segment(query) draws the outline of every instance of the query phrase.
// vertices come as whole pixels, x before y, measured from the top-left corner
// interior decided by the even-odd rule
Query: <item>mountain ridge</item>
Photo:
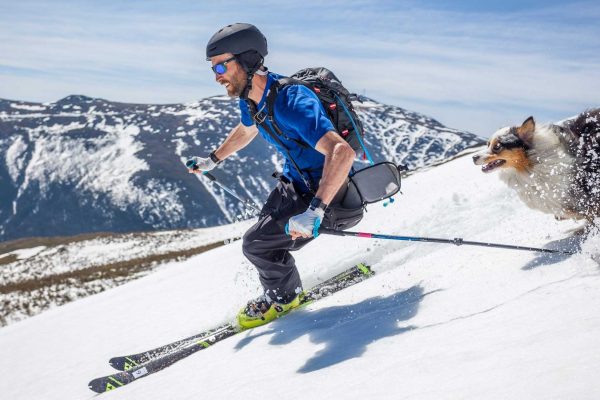
[[[0,200],[0,241],[36,236],[72,235],[100,231],[121,232],[208,227],[233,222],[246,217],[244,207],[205,179],[188,174],[183,164],[191,155],[205,155],[218,145],[239,121],[237,101],[221,95],[183,104],[141,104],[121,103],[80,95],[71,95],[52,103],[41,103],[0,100],[0,189],[4,195]],[[357,111],[365,126],[365,142],[376,161],[389,160],[406,165],[411,169],[423,167],[450,157],[463,150],[484,143],[476,135],[447,128],[434,119],[393,106],[385,105],[364,97],[362,103],[356,103]],[[261,204],[274,184],[271,173],[281,165],[282,159],[264,140],[253,141],[246,149],[231,157],[214,173],[217,178],[243,196]]]

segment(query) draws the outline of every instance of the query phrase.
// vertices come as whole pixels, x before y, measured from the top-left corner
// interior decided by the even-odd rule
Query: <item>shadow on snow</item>
[[[576,234],[574,235],[547,243],[543,248],[558,250],[565,250],[577,253],[581,251],[581,247],[587,236],[580,234]],[[523,265],[522,270],[530,270],[542,266],[555,264],[563,261],[574,255],[572,254],[548,253],[538,253],[538,255],[524,266]]]
[[[287,344],[305,335],[309,335],[311,342],[318,344],[325,344],[324,348],[315,353],[297,372],[306,373],[316,371],[360,356],[365,352],[368,345],[383,338],[397,335],[416,328],[412,326],[399,327],[399,323],[409,320],[417,314],[420,303],[424,296],[431,293],[424,293],[422,286],[414,286],[401,292],[385,297],[373,297],[356,304],[330,307],[311,311],[295,312],[290,316],[294,318],[275,321],[269,325],[270,329],[261,333],[251,334],[244,338],[236,345],[236,349],[241,349],[260,336],[272,335],[269,343],[273,345],[282,345]]]

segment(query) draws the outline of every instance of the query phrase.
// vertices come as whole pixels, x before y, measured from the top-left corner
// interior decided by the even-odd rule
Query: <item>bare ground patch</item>
[[[14,282],[9,282],[0,286],[0,326],[4,326],[37,314],[52,307],[62,305],[75,300],[110,289],[146,275],[150,273],[160,265],[173,261],[181,261],[193,256],[224,245],[223,241],[190,248],[183,250],[173,251],[88,267],[41,277],[27,278]],[[0,243],[0,269],[16,261],[18,257],[14,254],[2,255],[17,250],[31,248],[39,246],[54,247],[67,246],[73,243],[94,239],[101,237],[118,237],[122,239],[124,235],[104,234],[81,235],[74,237],[39,238],[24,239],[10,242]],[[138,240],[145,233],[134,234]]]

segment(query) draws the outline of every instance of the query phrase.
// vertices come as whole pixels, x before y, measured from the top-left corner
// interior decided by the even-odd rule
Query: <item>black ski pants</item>
[[[293,184],[288,181],[285,177],[281,177],[276,187],[269,196],[261,212],[258,222],[247,231],[243,238],[243,253],[258,270],[260,279],[266,294],[271,300],[281,303],[289,303],[303,289],[299,273],[296,267],[294,258],[290,252],[300,249],[315,238],[299,238],[295,240],[285,233],[285,226],[291,217],[303,213],[307,209],[312,198],[312,193],[302,194],[296,191]],[[327,215],[322,222],[322,227],[330,227],[330,222]]]

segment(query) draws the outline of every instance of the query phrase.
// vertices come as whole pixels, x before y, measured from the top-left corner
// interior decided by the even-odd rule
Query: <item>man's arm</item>
[[[225,140],[214,153],[219,160],[223,160],[233,154],[247,146],[256,136],[258,133],[258,129],[256,125],[246,126],[240,123],[232,129]]]
[[[316,196],[325,204],[329,204],[337,193],[345,181],[347,177],[354,160],[355,153],[351,146],[346,142],[334,131],[328,131],[316,144],[315,149],[325,155],[325,160],[323,173]],[[308,238],[316,234],[314,232],[323,217],[323,211],[312,211],[310,208],[302,214],[292,217],[287,225],[289,228],[289,235],[295,240],[300,237]]]
[[[336,132],[328,131],[316,144],[316,150],[325,155],[325,159],[322,177],[320,181],[316,196],[326,204],[330,204],[336,194],[344,183],[352,166],[355,157],[355,153],[351,146]]]
[[[246,126],[240,123],[232,129],[223,143],[214,151],[214,155],[220,160],[223,160],[233,154],[245,147],[255,138],[258,132],[258,128],[254,125],[250,126]],[[190,161],[194,160],[194,168],[189,167],[189,172],[201,174],[205,171],[209,171],[216,167],[216,163],[210,158],[193,157]]]

